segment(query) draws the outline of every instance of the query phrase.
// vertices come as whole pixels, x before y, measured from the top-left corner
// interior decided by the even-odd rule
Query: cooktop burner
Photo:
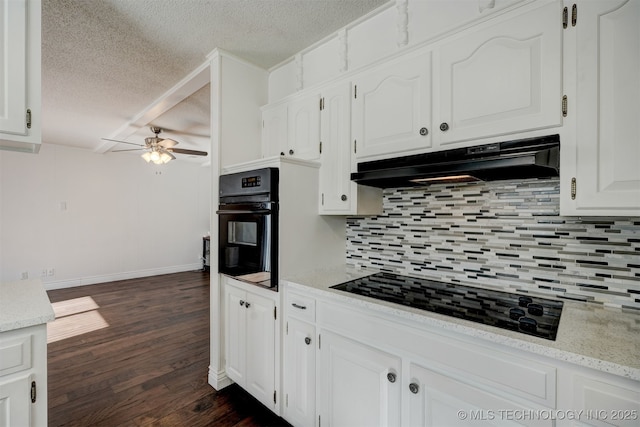
[[[373,298],[489,325],[551,340],[555,340],[562,309],[563,302],[549,299],[446,283],[387,273],[378,273],[334,286],[331,288]]]

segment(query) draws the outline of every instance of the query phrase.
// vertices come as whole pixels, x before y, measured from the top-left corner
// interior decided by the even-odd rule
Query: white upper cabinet
[[[320,96],[317,94],[312,94],[302,98],[296,99],[291,102],[288,107],[288,121],[289,131],[288,136],[289,148],[285,154],[307,160],[316,160],[319,156],[320,130]]]
[[[0,149],[28,152],[38,152],[41,144],[40,115],[41,96],[40,67],[41,4],[39,0],[0,0],[0,31],[2,35],[3,47],[0,62],[2,70],[0,74]]]
[[[319,158],[320,128],[320,97],[317,93],[296,98],[289,102],[264,107],[262,113],[263,124],[262,137],[263,157],[282,156],[289,156],[306,160],[315,160]]]
[[[320,155],[321,166],[320,171],[320,204],[319,213],[325,215],[363,215],[380,214],[382,210],[382,192],[378,189],[360,186],[351,181],[350,174],[355,168],[356,161],[354,151],[354,144],[351,140],[351,111],[350,86],[349,82],[344,82],[323,91],[321,106],[321,139],[322,147]]]
[[[575,141],[565,149],[565,161],[560,168],[567,173],[562,175],[561,212],[565,215],[613,215],[640,216],[640,0],[619,0],[615,1],[577,1],[577,24],[568,30],[575,40],[567,49],[567,65],[575,68],[575,107],[570,101],[569,112],[575,111]]]
[[[562,43],[561,2],[552,2],[498,22],[486,22],[447,43],[441,45],[434,53],[434,130],[436,143],[441,147],[458,142],[562,125]]]
[[[288,122],[287,120],[288,108],[287,104],[277,104],[277,105],[265,107],[262,112],[263,125],[262,130],[262,145],[263,157],[269,157],[283,155],[288,148]]]
[[[380,157],[390,154],[402,155],[431,148],[431,53],[423,50],[375,68],[354,78],[353,85],[352,112],[352,126],[353,138],[356,145],[356,155],[357,159]]]

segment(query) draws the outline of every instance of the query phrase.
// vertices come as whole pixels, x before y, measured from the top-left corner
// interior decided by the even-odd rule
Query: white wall
[[[210,168],[179,160],[160,166],[146,164],[138,155],[120,154],[97,154],[90,151],[60,146],[43,144],[39,155],[0,151],[0,282],[19,280],[25,271],[32,278],[41,277],[43,270],[54,270],[53,274],[42,278],[47,289],[80,285],[201,268],[202,237],[209,232],[210,194]]]

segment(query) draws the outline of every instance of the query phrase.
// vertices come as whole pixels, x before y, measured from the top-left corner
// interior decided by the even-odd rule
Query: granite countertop
[[[0,284],[0,332],[4,332],[12,330],[36,325],[46,323],[55,319],[55,315],[48,297],[40,279],[34,279],[32,280],[22,280],[8,283]]]
[[[287,283],[318,296],[329,296],[337,300],[361,307],[376,310],[442,329],[470,336],[486,339],[496,343],[563,361],[640,381],[640,315],[619,309],[594,304],[563,300],[564,304],[556,339],[552,341],[520,333],[379,300],[332,289],[331,286],[376,273],[378,270],[358,269],[348,266],[341,266],[333,268],[322,269],[282,279]]]

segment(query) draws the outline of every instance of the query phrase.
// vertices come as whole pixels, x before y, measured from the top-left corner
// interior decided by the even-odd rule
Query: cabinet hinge
[[[321,204],[323,207],[324,203],[324,193],[322,193],[321,196]]]
[[[321,427],[321,417],[319,414],[318,419],[318,427]]]
[[[322,141],[320,141],[319,144],[319,153],[322,154]]]
[[[285,401],[285,406],[288,407],[288,394],[286,394]]]
[[[318,338],[318,348],[321,349],[321,336],[319,333]]]
[[[276,403],[276,392],[274,389],[273,396],[273,401],[275,405]]]
[[[562,23],[563,29],[566,29],[568,26],[568,8],[566,7],[563,8],[562,17]]]
[[[32,123],[32,114],[30,109],[27,109],[26,114],[26,125],[27,129],[31,129]]]
[[[571,23],[573,27],[575,27],[577,23],[577,5],[575,4],[573,4],[572,9],[572,14]]]
[[[357,140],[354,140],[354,153],[357,153]]]
[[[357,85],[354,85],[354,99],[357,99]]]
[[[36,383],[37,382],[33,381],[31,383],[31,388],[30,392],[31,396],[31,402],[34,403],[36,402],[37,396]]]
[[[567,117],[568,105],[568,99],[566,95],[564,95],[562,99],[562,113],[563,117]]]
[[[274,320],[277,320],[277,307],[274,307]]]
[[[575,200],[576,196],[577,184],[576,179],[574,176],[571,180],[571,199],[574,200]]]

